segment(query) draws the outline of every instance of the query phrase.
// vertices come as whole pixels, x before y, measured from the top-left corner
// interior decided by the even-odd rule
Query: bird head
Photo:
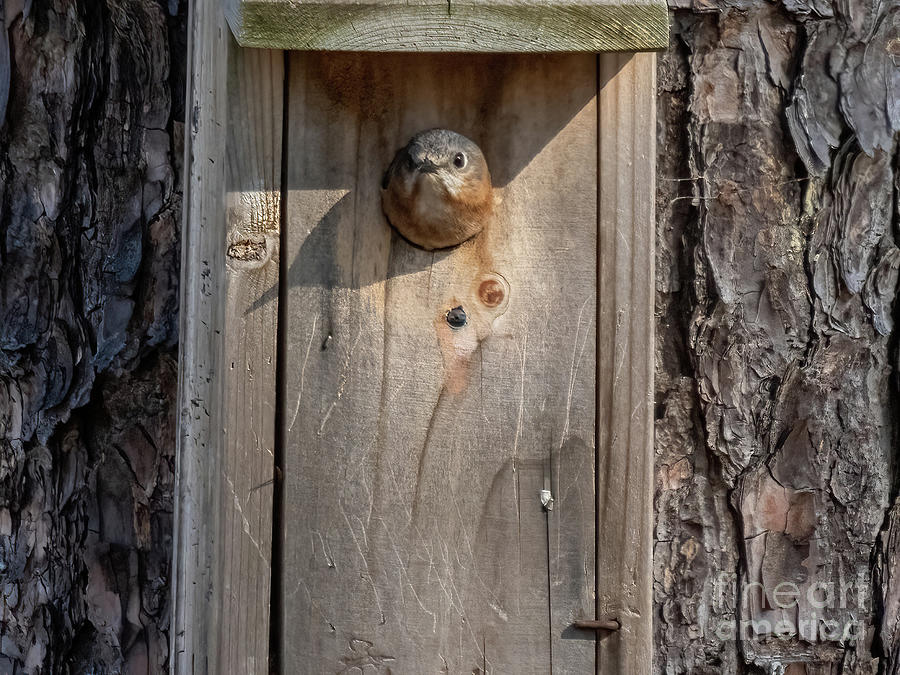
[[[387,189],[392,178],[398,181],[402,190],[411,196],[420,189],[436,189],[451,199],[464,198],[467,191],[490,189],[490,176],[486,161],[480,149],[474,142],[458,133],[445,129],[431,129],[417,134],[397,154],[383,181],[383,188]]]
[[[429,250],[457,245],[481,231],[492,214],[494,199],[490,175],[484,155],[474,142],[458,133],[445,129],[432,129],[415,134],[396,154],[382,180],[382,207],[391,225],[410,242]]]

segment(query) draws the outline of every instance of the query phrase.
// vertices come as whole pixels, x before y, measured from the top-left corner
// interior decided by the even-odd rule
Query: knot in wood
[[[243,261],[262,261],[267,256],[267,248],[265,239],[260,240],[242,239],[232,243],[227,250],[227,256],[233,259]]]
[[[478,291],[479,298],[484,305],[491,308],[499,306],[503,301],[505,297],[505,290],[503,286],[497,279],[490,278],[481,282]]]

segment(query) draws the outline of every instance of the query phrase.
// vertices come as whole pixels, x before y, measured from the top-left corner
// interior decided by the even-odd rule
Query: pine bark
[[[0,673],[162,673],[167,664],[175,411],[177,318],[186,4],[153,0],[12,0],[0,1],[0,32],[8,41],[0,39],[0,94],[9,93],[0,129],[0,594]]]
[[[864,1],[788,0],[784,2],[673,0],[671,46],[659,64],[656,506],[654,565],[656,671],[662,673],[896,673],[900,646],[900,507],[896,503],[895,459],[898,440],[898,342],[896,294],[900,267],[897,133],[900,121],[900,4]],[[782,623],[782,636],[766,635],[764,622]]]
[[[657,447],[655,564],[655,671],[662,673],[900,673],[900,523],[896,463],[900,417],[897,309],[900,227],[900,5],[874,2],[672,0],[672,40],[659,65]],[[0,41],[0,153],[0,672],[163,672],[167,665],[175,414],[175,381],[186,4],[175,0],[6,0]],[[752,622],[805,619],[855,627],[850,640],[821,631],[775,637],[754,633]],[[800,589],[795,607],[774,593],[782,581]]]

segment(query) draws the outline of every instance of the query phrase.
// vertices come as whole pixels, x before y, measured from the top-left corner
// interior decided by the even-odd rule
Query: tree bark
[[[899,265],[897,132],[900,120],[900,4],[852,1],[846,3],[674,0],[671,45],[659,66],[656,498],[657,518],[654,555],[656,672],[870,673],[898,671],[900,591],[897,587],[900,517],[895,476],[898,417],[896,298]]]
[[[0,593],[0,672],[161,673],[167,662],[168,596],[175,420],[177,314],[186,4],[153,0],[6,0],[0,32],[10,40],[7,68],[0,55],[0,94],[8,83],[9,96],[0,133]]]
[[[735,0],[672,0],[672,42],[659,67],[657,438],[657,522],[654,548],[656,673],[895,673],[900,671],[900,513],[895,460],[900,419],[896,290],[900,265],[900,155],[900,7],[895,3]],[[0,125],[0,672],[164,672],[167,663],[180,203],[186,6],[175,0],[6,0],[0,37]],[[766,636],[763,621],[790,629]]]

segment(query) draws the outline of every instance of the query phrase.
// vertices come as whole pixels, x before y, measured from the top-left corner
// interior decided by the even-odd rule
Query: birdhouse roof
[[[665,0],[367,0],[224,0],[227,18],[238,42],[241,46],[283,49],[334,51],[477,52],[575,52],[644,51],[665,49],[668,39],[668,16]]]

